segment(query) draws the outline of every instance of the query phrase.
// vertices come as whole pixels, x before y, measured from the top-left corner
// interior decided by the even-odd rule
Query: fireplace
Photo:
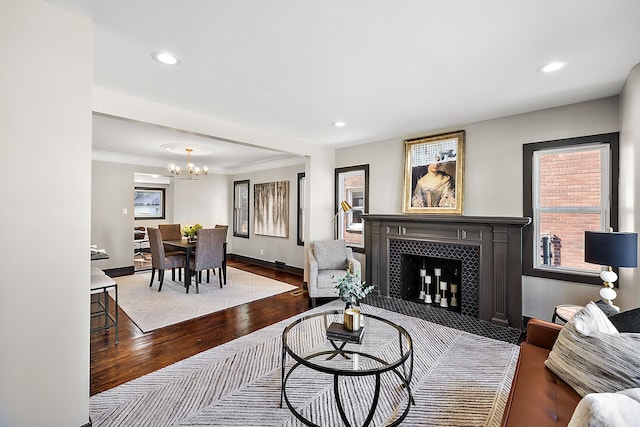
[[[458,307],[446,307],[460,313],[496,323],[520,328],[522,323],[521,229],[530,222],[529,218],[451,216],[431,215],[383,215],[365,214],[366,281],[374,285],[381,296],[418,301],[414,296],[420,289],[420,269],[424,262],[427,272],[432,276],[431,293],[435,297],[435,278],[432,273],[435,268],[442,268],[440,281],[457,284]],[[452,296],[449,289],[445,294],[449,300]]]
[[[425,270],[426,276],[430,278],[430,286],[425,285],[425,291],[432,296],[432,305],[437,307],[442,305],[436,295],[442,296],[441,284],[446,284],[445,296],[447,300],[446,309],[478,318],[478,286],[479,268],[477,260],[479,256],[476,246],[459,245],[420,241],[395,239],[391,239],[389,254],[389,296],[421,303],[426,303],[424,299],[420,299],[420,293],[422,286],[420,275],[420,270]],[[456,285],[456,305],[450,304],[452,295],[451,290],[452,284]]]

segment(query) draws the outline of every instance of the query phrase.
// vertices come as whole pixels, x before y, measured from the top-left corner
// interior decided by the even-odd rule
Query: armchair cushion
[[[340,270],[345,271],[347,267],[347,249],[344,240],[336,240],[332,241],[320,241],[314,242],[313,247],[314,257],[318,265],[318,270]]]
[[[336,284],[339,278],[345,275],[345,270],[322,270],[318,272],[317,279],[317,289],[330,289],[335,291]]]

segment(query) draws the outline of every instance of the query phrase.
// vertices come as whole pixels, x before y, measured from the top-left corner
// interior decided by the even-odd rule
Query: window
[[[249,188],[250,180],[243,180],[241,181],[234,181],[234,205],[233,228],[233,235],[237,237],[249,238]]]
[[[304,207],[305,205],[305,188],[306,182],[305,173],[298,173],[297,214],[297,244],[300,246],[304,246],[304,234],[305,222],[306,220]]]
[[[134,217],[136,220],[141,219],[165,219],[165,188],[159,188],[135,187],[134,192]]]
[[[524,229],[524,252],[523,274],[577,282],[600,284],[599,276],[600,266],[584,262],[584,231],[589,230],[606,230],[609,226],[617,228],[618,133],[605,134],[527,144],[523,145],[524,197],[524,215],[532,217],[532,224]]]
[[[368,212],[368,191],[369,165],[361,165],[343,168],[337,168],[335,171],[335,210],[337,213],[335,220],[338,239],[344,239],[348,246],[352,247],[355,252],[364,252],[364,235],[362,214]],[[351,205],[352,210],[346,213],[340,208],[342,200],[347,202]]]

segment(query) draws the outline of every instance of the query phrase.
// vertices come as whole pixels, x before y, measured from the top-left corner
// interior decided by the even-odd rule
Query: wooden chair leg
[[[206,276],[207,274],[207,283],[210,283],[210,269],[207,269]],[[214,276],[215,274],[215,268],[214,270]]]
[[[223,280],[222,269],[219,269],[219,273],[218,276],[220,284],[220,288],[223,288]],[[215,273],[215,268],[214,271]]]
[[[172,268],[172,280],[175,281],[175,268]]]

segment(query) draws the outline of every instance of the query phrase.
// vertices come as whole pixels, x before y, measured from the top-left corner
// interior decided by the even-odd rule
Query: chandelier
[[[205,176],[208,175],[209,170],[207,166],[200,167],[193,164],[190,159],[191,154],[194,150],[191,148],[184,148],[187,153],[187,164],[185,169],[182,169],[179,165],[171,164],[168,168],[169,172],[176,175],[180,175],[184,172],[186,172],[189,179],[192,179],[201,175]]]

